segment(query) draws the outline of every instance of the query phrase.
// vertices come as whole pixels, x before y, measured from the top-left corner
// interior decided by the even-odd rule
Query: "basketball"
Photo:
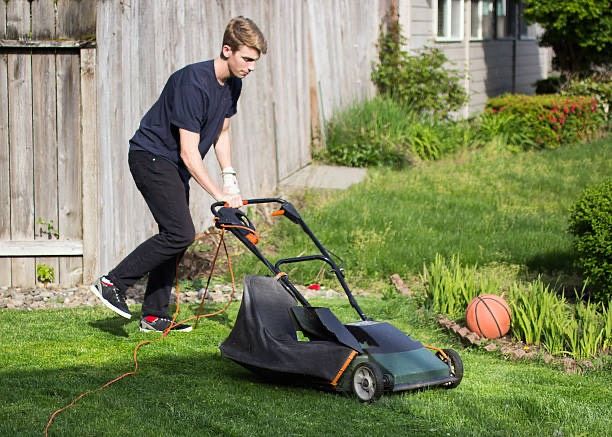
[[[491,339],[499,338],[507,334],[510,328],[511,314],[509,306],[501,296],[490,294],[484,294],[474,298],[467,307],[466,314],[467,327],[472,331],[483,337]]]

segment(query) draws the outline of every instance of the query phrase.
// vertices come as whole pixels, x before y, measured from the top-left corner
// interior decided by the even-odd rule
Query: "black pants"
[[[177,264],[186,249],[195,239],[195,231],[189,208],[189,188],[181,179],[178,169],[171,162],[144,151],[129,151],[129,167],[137,187],[143,196],[159,228],[159,233],[142,243],[110,272],[107,276],[120,290],[124,291],[145,275],[149,274],[142,310],[142,316],[150,316],[167,317],[171,291],[175,278]]]

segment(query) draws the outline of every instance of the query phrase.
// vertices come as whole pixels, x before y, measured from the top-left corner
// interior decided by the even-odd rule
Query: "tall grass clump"
[[[467,148],[472,142],[472,134],[467,123],[441,120],[428,115],[419,115],[410,108],[388,97],[378,96],[371,100],[354,105],[346,110],[337,114],[326,126],[327,132],[326,148],[314,157],[330,163],[354,167],[385,166],[400,168],[419,160],[435,160],[459,150]]]
[[[576,296],[576,303],[572,304],[539,278],[527,283],[516,280],[507,285],[498,272],[461,264],[457,255],[448,260],[437,254],[435,261],[424,267],[421,279],[425,287],[426,301],[435,313],[444,314],[456,320],[462,319],[469,302],[475,297],[481,294],[502,294],[503,290],[508,289],[506,297],[512,313],[511,329],[512,337],[529,345],[541,346],[553,355],[569,355],[576,359],[592,358],[603,352],[610,350],[612,339],[612,311],[601,304],[582,300],[582,296]]]
[[[512,321],[511,325],[513,337],[531,345],[540,345],[544,343],[547,350],[553,355],[563,353],[565,345],[563,339],[569,313],[569,308],[564,297],[559,298],[552,290],[539,279],[527,284],[515,283],[510,289],[508,302],[512,312]]]
[[[429,266],[424,266],[421,280],[425,285],[427,302],[436,313],[445,314],[453,318],[459,318],[464,316],[466,308],[470,301],[480,294],[496,294],[501,287],[501,283],[496,277],[479,273],[477,266],[462,266],[458,256],[452,256],[448,262],[445,258],[438,254]]]
[[[609,350],[612,339],[612,317],[609,309],[598,303],[582,300],[582,296],[576,296],[576,304],[572,304],[538,279],[528,284],[517,283],[511,289],[509,295],[509,302],[512,312],[512,334],[514,338],[528,344],[541,345],[552,355],[569,355],[576,359],[583,359],[595,357],[600,353]]]

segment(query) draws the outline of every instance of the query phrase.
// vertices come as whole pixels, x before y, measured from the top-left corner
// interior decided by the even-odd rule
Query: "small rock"
[[[489,352],[491,352],[497,350],[497,345],[494,343],[490,343],[485,346],[484,347],[485,350]]]
[[[511,356],[515,359],[521,359],[525,357],[526,353],[524,350],[520,349],[515,349],[517,350],[512,351]]]
[[[461,337],[466,338],[470,333],[469,329],[465,327],[463,327],[459,329],[458,333]]]
[[[564,367],[564,371],[567,373],[572,374],[577,373],[578,369],[577,363],[574,359],[567,357],[562,359],[562,363]]]
[[[472,332],[473,333],[469,333],[465,338],[469,341],[469,343],[473,345],[477,345],[481,343],[481,339],[480,338],[477,334]]]

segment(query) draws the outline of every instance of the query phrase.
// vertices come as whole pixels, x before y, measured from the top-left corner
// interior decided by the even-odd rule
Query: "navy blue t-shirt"
[[[187,66],[171,74],[159,98],[142,119],[138,129],[130,141],[130,150],[143,150],[167,159],[177,165],[185,183],[191,177],[180,157],[179,128],[200,134],[199,150],[202,158],[217,140],[225,119],[234,115],[237,111],[237,102],[241,92],[242,83],[240,78],[229,78],[224,85],[219,84],[215,75],[213,59]]]

